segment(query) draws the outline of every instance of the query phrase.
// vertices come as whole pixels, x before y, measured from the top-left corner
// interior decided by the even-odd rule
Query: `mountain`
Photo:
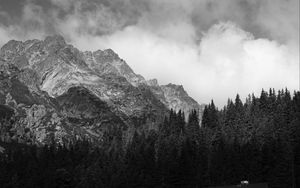
[[[198,110],[199,116],[200,121],[201,119],[204,108],[204,104],[201,105],[191,97],[190,97],[184,89],[182,85],[177,85],[169,83],[170,84],[164,85],[159,85],[157,79],[147,80],[147,84],[150,88],[153,93],[168,109],[172,109],[176,111],[177,112],[181,109],[185,114],[186,121],[188,118],[188,116],[191,111],[195,109]]]
[[[194,109],[198,110],[200,120],[201,120],[201,116],[203,112],[204,108],[205,105],[199,105],[194,99],[190,97],[184,89],[182,85],[177,85],[173,84],[169,83],[171,84],[159,86],[162,89],[164,96],[166,100],[166,103],[163,103],[170,109],[174,109],[176,112],[180,110],[184,110],[182,111],[185,112],[186,119],[188,119],[188,114]]]
[[[2,140],[16,140],[20,142],[46,143],[54,140],[58,142],[76,137],[85,138],[95,141],[102,142],[106,135],[128,135],[123,138],[127,140],[135,129],[156,129],[158,124],[162,122],[169,109],[183,110],[187,116],[188,112],[193,109],[199,109],[200,118],[203,106],[199,104],[188,95],[182,86],[171,84],[160,86],[156,79],[146,81],[143,76],[134,73],[127,63],[116,54],[113,50],[109,49],[92,52],[82,52],[66,42],[62,36],[50,36],[43,40],[28,40],[24,42],[12,40],[3,46],[0,51],[0,98],[1,126],[0,135]]]

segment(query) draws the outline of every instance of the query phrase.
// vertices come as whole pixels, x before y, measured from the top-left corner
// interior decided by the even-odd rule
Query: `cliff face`
[[[190,97],[184,89],[182,85],[169,84],[167,85],[162,85],[161,88],[163,92],[164,96],[166,100],[166,105],[169,109],[173,109],[176,111],[182,110],[185,114],[186,120],[188,119],[188,115],[191,111],[191,110],[195,109],[198,111],[199,115],[199,119],[201,120],[203,109],[204,111],[204,105],[199,105],[194,99]]]
[[[170,108],[177,110],[182,109],[187,115],[190,109],[201,109],[200,105],[186,94],[183,88],[171,84],[164,86],[159,86],[156,80],[146,81],[141,75],[135,74],[131,68],[116,53],[109,49],[103,51],[99,50],[94,52],[82,52],[70,45],[60,36],[52,36],[42,40],[30,40],[23,42],[11,40],[0,49],[0,102],[2,110],[8,108],[13,112],[14,122],[9,122],[10,127],[1,126],[2,139],[11,139],[4,131],[9,128],[10,134],[23,141],[46,142],[52,138],[59,140],[76,135],[82,136],[101,141],[105,131],[110,131],[115,127],[124,132],[129,131],[141,124],[154,125],[161,121]]]

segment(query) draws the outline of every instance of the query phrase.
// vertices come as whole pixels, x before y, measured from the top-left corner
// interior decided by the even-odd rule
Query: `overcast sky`
[[[25,40],[34,38],[43,39],[46,35],[60,34],[70,43],[81,50],[93,50],[111,48],[132,67],[135,72],[143,75],[146,79],[157,78],[160,84],[166,84],[171,83],[183,85],[187,92],[200,103],[208,103],[212,98],[218,106],[224,105],[229,97],[234,98],[237,92],[244,98],[250,93],[259,94],[262,88],[267,89],[271,87],[277,89],[286,88],[293,90],[299,90],[299,0],[0,0],[0,47],[11,39]]]

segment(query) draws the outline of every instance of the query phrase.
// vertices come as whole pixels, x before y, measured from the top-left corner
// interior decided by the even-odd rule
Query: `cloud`
[[[64,9],[62,10],[66,11],[70,10],[73,5],[78,1],[74,0],[51,0],[51,3],[59,8]]]
[[[208,103],[212,97],[219,106],[225,104],[228,97],[234,97],[237,92],[244,96],[252,92],[259,93],[262,88],[274,87],[278,89],[284,88],[297,89],[299,81],[298,77],[299,49],[299,0],[293,0],[226,0],[222,1],[214,0],[93,0],[86,1],[80,0],[46,0],[42,1],[34,0],[27,0],[21,8],[19,19],[15,19],[9,11],[2,7],[0,17],[5,14],[6,23],[0,21],[0,46],[10,39],[23,40],[33,38],[42,38],[50,34],[60,34],[81,50],[93,50],[111,48],[117,52],[134,70],[147,78],[158,78],[161,84],[166,84],[170,82],[183,85],[190,95],[201,103]]]
[[[296,43],[299,45],[299,0],[287,0],[283,1],[279,0],[263,1],[263,4],[260,8],[258,12],[258,18],[254,21],[263,28],[269,31],[272,37],[282,42],[286,41]]]
[[[279,89],[287,87],[291,89],[297,89],[298,85],[298,64],[299,54],[295,53],[286,45],[280,44],[274,40],[262,39],[257,39],[250,33],[243,30],[236,25],[230,22],[223,22],[214,25],[204,34],[202,40],[197,44],[193,45],[176,41],[171,41],[166,38],[158,36],[146,30],[133,26],[128,27],[123,30],[106,37],[101,37],[89,39],[81,39],[77,45],[86,48],[94,48],[101,44],[109,47],[113,49],[133,67],[135,71],[144,75],[147,79],[154,78],[158,78],[161,84],[166,84],[170,82],[182,84],[191,95],[200,102],[207,102],[213,98],[219,106],[225,105],[228,97],[233,97],[238,93],[245,97],[252,92],[259,94],[262,88],[266,89],[272,87]]]
[[[209,69],[212,79],[211,77],[210,85],[212,86],[211,91],[219,104],[224,104],[225,100],[219,93],[226,94],[233,97],[235,93],[239,93],[245,96],[251,92],[259,93],[262,88],[268,88],[273,87],[277,89],[287,87],[291,89],[297,89],[299,80],[298,66],[299,60],[299,54],[295,54],[287,45],[280,44],[274,40],[262,39],[255,39],[253,35],[240,29],[237,25],[230,23],[220,23],[212,27],[204,37],[200,44],[200,50],[199,61],[205,64],[209,64]],[[204,88],[209,90],[209,87]]]

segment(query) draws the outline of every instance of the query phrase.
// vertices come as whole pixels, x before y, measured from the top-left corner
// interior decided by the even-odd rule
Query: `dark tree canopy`
[[[60,144],[55,143],[43,146],[27,145],[13,142],[3,139],[0,143],[0,187],[200,187],[228,185],[236,185],[242,180],[248,180],[252,183],[266,182],[272,188],[289,188],[300,187],[300,92],[294,92],[292,96],[287,89],[276,92],[271,88],[268,92],[262,90],[261,95],[256,98],[253,94],[248,96],[244,104],[238,94],[234,100],[229,99],[227,105],[220,110],[215,105],[213,101],[205,107],[201,121],[197,110],[192,110],[186,123],[184,113],[180,111],[176,112],[172,110],[162,123],[158,126],[158,130],[139,129],[135,130],[129,143],[122,140],[122,131],[116,128],[113,135],[103,135],[103,142],[100,147],[86,140],[75,140]],[[8,117],[10,113],[9,109],[2,108],[1,112],[8,109],[7,113],[2,113],[0,132],[3,133],[10,128]]]

